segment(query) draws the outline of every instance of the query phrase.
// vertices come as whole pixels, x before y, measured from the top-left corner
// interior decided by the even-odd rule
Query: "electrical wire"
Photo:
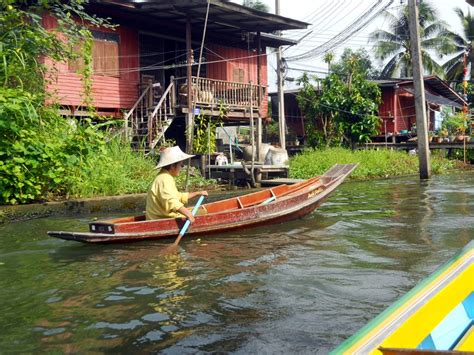
[[[286,58],[287,61],[297,61],[314,57],[326,52],[331,49],[340,45],[348,40],[351,36],[364,28],[375,19],[393,3],[393,0],[388,0],[390,1],[379,9],[377,8],[382,4],[382,0],[378,0],[370,9],[360,16],[341,32],[330,40],[319,46],[311,50],[301,54],[292,56]]]
[[[153,65],[142,67],[133,67],[116,71],[118,70],[111,70],[101,71],[101,73],[117,73],[117,72],[121,74],[142,71],[158,70],[163,69],[165,70],[185,67],[188,65],[185,63],[181,64],[161,65],[165,62],[161,62],[160,65]],[[246,59],[255,58],[259,56],[265,56],[276,53],[276,50],[275,50],[268,53],[264,53],[246,56],[236,57],[218,60],[206,61],[205,64],[210,64],[226,62],[237,61]],[[193,63],[192,66],[198,65],[198,63]],[[175,59],[179,57],[184,56],[182,55],[173,58]],[[165,61],[173,60],[174,59],[169,59]]]
[[[318,104],[322,106],[331,109],[335,111],[346,113],[357,116],[361,117],[365,117],[365,115],[354,113],[328,105],[322,104],[320,103]],[[408,119],[416,117],[416,113],[415,113],[411,115],[402,115],[396,116],[399,118],[404,119]],[[379,117],[383,119],[392,119],[395,117],[393,116],[377,115],[377,117]],[[406,110],[415,108],[415,105],[411,105],[413,106],[408,106],[403,108],[403,110]],[[288,94],[296,97],[299,95],[296,93],[286,93]],[[311,100],[304,98],[303,99],[308,102],[311,102]],[[433,109],[429,108],[431,111],[436,112],[440,112]],[[293,118],[297,118],[298,117],[292,116]],[[450,102],[455,102],[450,100]]]

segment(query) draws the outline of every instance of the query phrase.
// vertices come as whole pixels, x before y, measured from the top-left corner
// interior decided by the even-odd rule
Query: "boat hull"
[[[334,350],[331,354],[371,354],[430,353],[448,351],[474,351],[474,241],[471,241],[462,251],[394,304]]]
[[[283,222],[301,217],[313,211],[333,192],[354,169],[356,165],[339,165],[334,167],[327,173],[321,177],[315,177],[304,182],[299,186],[288,188],[286,193],[284,189],[269,191],[277,198],[269,203],[261,202],[257,199],[255,205],[248,207],[243,206],[241,201],[245,201],[245,197],[237,198],[240,208],[211,213],[196,217],[196,221],[188,229],[187,235],[196,235],[213,234]],[[63,239],[91,243],[104,243],[131,242],[146,239],[157,239],[171,237],[176,237],[185,221],[184,218],[144,221],[130,221],[121,219],[109,221],[102,221],[91,223],[91,232],[47,232],[50,236]],[[214,209],[219,209],[219,205],[228,206],[234,203],[234,199],[229,199],[227,203],[224,201],[215,203]],[[214,207],[209,204],[208,208]]]

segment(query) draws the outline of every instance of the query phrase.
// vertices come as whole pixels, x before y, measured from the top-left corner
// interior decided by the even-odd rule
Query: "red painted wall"
[[[387,132],[394,133],[394,118],[396,114],[394,107],[394,95],[395,93],[393,88],[389,87],[382,87],[381,90],[382,90],[381,97],[382,101],[379,107],[379,116],[383,119],[380,128],[380,133],[384,135]],[[384,131],[386,127],[386,132]]]
[[[120,73],[119,77],[115,77],[102,75],[92,75],[93,89],[94,105],[99,111],[102,109],[124,109],[131,108],[138,98],[139,71],[136,70],[139,66],[138,32],[130,28],[120,26],[114,32],[119,35],[119,67]],[[52,72],[49,76],[50,82],[47,86],[47,90],[53,94],[59,104],[66,106],[79,106],[83,105],[83,86],[79,75],[69,71],[68,62],[60,62],[56,64],[57,73]],[[56,21],[52,16],[47,15],[43,17],[43,24],[46,29],[53,29],[57,27]],[[50,66],[54,64],[51,59],[47,58],[43,61]],[[108,29],[103,29],[104,32],[112,32]]]
[[[400,133],[401,130],[406,130],[410,131],[415,124],[416,126],[416,114],[414,97],[411,93],[407,92],[400,88],[395,90],[394,88],[384,87],[382,88],[382,99],[383,101],[379,107],[379,113],[383,120],[382,125],[380,130],[381,134],[385,134],[385,127],[384,122],[386,122],[387,132],[392,133]],[[431,104],[429,106],[432,110],[428,110],[427,113],[429,120],[429,130],[434,130],[434,114],[433,110],[437,110],[440,108],[437,105]],[[427,87],[424,89],[436,95],[438,94],[434,92]]]
[[[227,47],[215,44],[211,44],[207,47],[211,50],[207,52],[207,61],[210,62],[216,61],[216,63],[211,63],[207,65],[207,77],[211,79],[234,81],[233,74],[235,68],[244,70],[244,83],[251,81],[255,86],[258,82],[257,67],[257,52],[252,50],[250,52],[244,49]],[[267,88],[267,94],[263,98],[260,110],[261,116],[265,118],[268,114],[268,82],[267,61],[267,57],[264,50],[260,58],[261,66],[261,85]]]
[[[406,130],[410,131],[412,127],[416,121],[416,116],[414,104],[414,99],[411,94],[400,91],[398,94],[398,108],[397,110],[398,114],[396,120],[396,124],[398,132],[402,130]]]

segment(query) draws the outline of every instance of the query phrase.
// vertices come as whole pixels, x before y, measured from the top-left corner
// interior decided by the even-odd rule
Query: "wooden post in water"
[[[191,40],[191,20],[188,16],[186,24],[186,39],[187,61],[187,106],[188,112],[186,118],[186,153],[191,154],[193,145],[193,138],[192,140],[194,125],[193,99],[192,80],[192,66],[193,56]]]
[[[409,21],[412,59],[413,77],[415,96],[416,122],[417,128],[417,136],[420,179],[429,179],[431,176],[431,169],[429,151],[429,147],[427,127],[427,118],[425,104],[425,96],[423,76],[423,69],[421,60],[420,39],[420,35],[418,9],[416,4],[416,0],[408,0],[409,12]]]
[[[278,92],[279,121],[280,145],[282,149],[286,149],[286,122],[285,115],[284,94],[284,90],[283,86],[284,84],[282,58],[282,51],[281,47],[278,47],[277,52],[277,74],[278,86],[277,84]],[[280,15],[280,0],[275,0],[275,11],[276,15]],[[279,30],[277,35],[281,36],[281,32]]]
[[[251,183],[252,187],[255,187],[254,164],[255,164],[255,135],[254,128],[253,107],[253,94],[252,81],[249,81],[250,87],[250,128],[251,144],[252,148],[251,153]]]
[[[256,146],[257,152],[257,159],[260,163],[262,157],[260,157],[262,145],[262,117],[261,112],[262,100],[263,94],[262,96],[261,79],[261,51],[262,53],[261,44],[261,33],[257,31],[257,68],[258,102],[259,108],[258,112],[257,125],[257,142]]]

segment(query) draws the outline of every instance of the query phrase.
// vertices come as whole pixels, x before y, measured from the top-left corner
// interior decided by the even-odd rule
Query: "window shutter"
[[[236,82],[240,83],[244,83],[244,69],[237,68],[233,68],[233,81]]]
[[[104,41],[98,40],[94,40],[93,43],[92,55],[93,57],[93,64],[94,74],[97,75],[103,75],[105,70],[104,63],[105,65],[104,58]]]
[[[239,81],[240,83],[244,83],[244,71],[243,69],[239,69]]]
[[[116,77],[120,76],[119,51],[119,47],[118,42],[114,40],[94,39],[93,42],[92,52],[93,68],[93,75],[99,75],[112,76]],[[72,60],[68,62],[68,68],[69,72],[76,72],[76,73],[84,68],[84,60],[80,57],[76,60]],[[74,47],[74,52],[78,54],[82,53],[82,43],[80,43]]]
[[[119,76],[119,62],[118,43],[114,42],[106,41],[104,43],[104,54],[105,52],[104,61],[105,75],[110,76]]]
[[[232,81],[237,82],[239,82],[239,69],[237,68],[233,68],[233,77]]]
[[[68,71],[73,73],[77,73],[84,68],[84,61],[82,57],[81,56],[83,43],[79,43],[74,46],[73,51],[73,52],[79,56],[76,60],[69,60],[68,63]]]

